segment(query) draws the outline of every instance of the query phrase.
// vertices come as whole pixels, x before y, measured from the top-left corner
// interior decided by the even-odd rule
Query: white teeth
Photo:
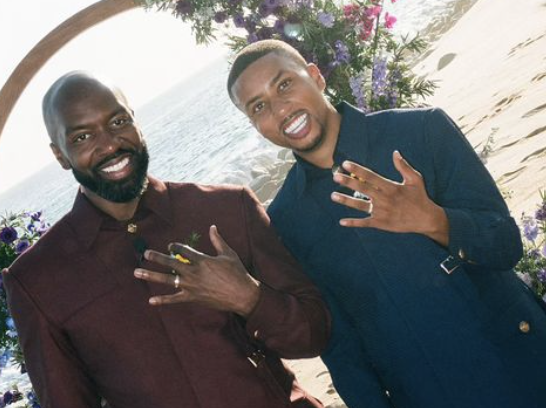
[[[116,164],[102,169],[103,172],[109,173],[116,172],[122,169],[128,165],[129,163],[129,158],[125,158],[118,163]]]
[[[307,114],[303,114],[300,116],[295,120],[285,129],[285,133],[292,134],[298,133],[299,132],[306,126],[308,117]]]

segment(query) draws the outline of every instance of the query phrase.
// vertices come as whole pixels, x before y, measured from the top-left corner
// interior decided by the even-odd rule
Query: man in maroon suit
[[[329,316],[317,291],[302,274],[270,228],[268,218],[251,191],[235,187],[208,187],[191,184],[164,183],[147,175],[148,156],[144,139],[122,92],[81,71],[64,75],[51,87],[44,99],[43,110],[53,152],[63,168],[71,171],[81,185],[73,209],[3,275],[9,304],[18,330],[30,377],[43,407],[69,408],[100,407],[102,398],[113,408],[233,407],[246,408],[317,407],[321,404],[303,392],[279,359],[317,356],[326,345],[329,329]],[[198,234],[202,237],[192,247],[180,243]]]

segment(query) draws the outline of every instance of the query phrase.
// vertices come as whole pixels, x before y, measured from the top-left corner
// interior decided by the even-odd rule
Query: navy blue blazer
[[[445,209],[450,225],[449,246],[445,248],[423,235],[394,233],[373,229],[352,229],[339,226],[339,219],[366,215],[330,201],[331,192],[341,190],[333,181],[331,171],[317,168],[299,158],[287,177],[285,184],[269,208],[270,217],[284,243],[323,292],[333,315],[333,331],[329,349],[323,357],[331,372],[336,388],[349,407],[476,408],[546,408],[546,386],[542,385],[546,370],[546,316],[536,300],[512,270],[522,255],[522,246],[518,228],[492,178],[459,129],[445,113],[438,109],[393,110],[366,115],[344,103],[340,108],[342,122],[335,157],[336,165],[349,158],[392,180],[403,181],[392,162],[392,152],[397,149],[423,175],[429,197]],[[449,275],[444,268],[457,268]]]

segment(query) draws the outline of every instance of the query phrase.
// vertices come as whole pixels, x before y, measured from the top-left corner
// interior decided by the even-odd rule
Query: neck
[[[326,169],[328,168],[332,168],[334,164],[334,154],[339,136],[342,115],[330,104],[328,106],[328,111],[327,120],[325,124],[325,134],[322,143],[317,148],[310,152],[298,153],[300,156],[310,163],[317,167]]]
[[[99,196],[85,187],[81,186],[81,191],[97,208],[119,221],[125,221],[131,219],[134,215],[141,197],[140,195],[128,202],[120,203],[109,201]]]

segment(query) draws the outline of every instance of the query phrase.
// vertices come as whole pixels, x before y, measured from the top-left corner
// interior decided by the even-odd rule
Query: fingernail
[[[134,274],[135,277],[140,278],[144,275],[143,274],[142,270],[139,269],[135,269]]]
[[[154,305],[158,304],[158,300],[155,298],[150,298],[149,301],[150,304]]]
[[[342,163],[342,167],[347,170],[349,170],[351,167],[351,163],[349,161],[345,161]]]
[[[397,150],[396,151],[395,149],[394,154],[397,158],[400,158],[401,156],[400,152]]]
[[[144,253],[144,257],[145,259],[149,259],[150,251],[148,250],[147,249]]]
[[[339,197],[337,193],[332,193],[331,195],[331,199],[334,201],[339,201],[340,198]]]
[[[339,182],[338,183],[342,181],[342,177],[339,173],[335,173],[337,174],[334,174],[333,178],[335,182]]]
[[[348,225],[346,221],[344,220],[340,220],[339,222],[341,226],[346,226]]]

